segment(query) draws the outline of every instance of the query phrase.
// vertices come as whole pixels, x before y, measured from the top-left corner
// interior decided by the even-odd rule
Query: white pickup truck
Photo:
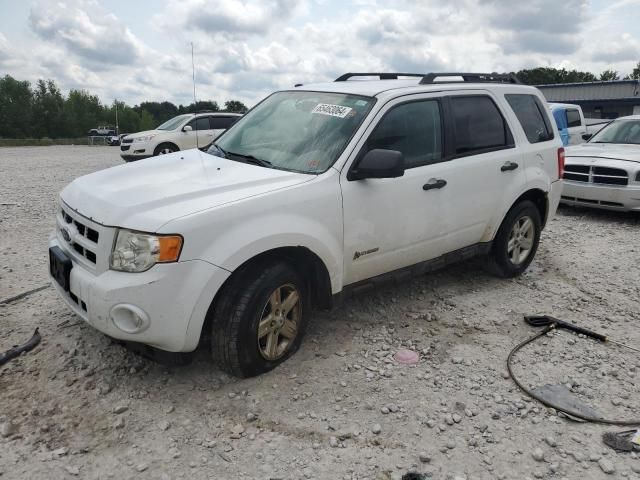
[[[586,119],[582,109],[579,105],[562,103],[549,103],[549,105],[557,125],[562,134],[562,128],[567,128],[568,138],[566,145],[574,145],[583,143],[605,126],[611,121],[607,119]]]
[[[334,82],[301,86],[271,94],[213,142],[207,153],[194,148],[111,168],[76,179],[60,193],[56,228],[49,241],[50,271],[54,286],[68,305],[90,325],[112,337],[172,352],[193,352],[205,331],[211,339],[212,356],[220,368],[239,376],[256,375],[274,368],[297,351],[313,308],[329,308],[335,296],[360,291],[388,279],[399,280],[478,255],[484,256],[491,271],[505,278],[521,274],[534,259],[543,226],[554,216],[561,194],[565,152],[540,90],[520,84],[514,76],[491,74],[368,74],[345,74]],[[351,81],[358,76],[379,76],[379,80]],[[452,75],[465,81],[450,81]]]

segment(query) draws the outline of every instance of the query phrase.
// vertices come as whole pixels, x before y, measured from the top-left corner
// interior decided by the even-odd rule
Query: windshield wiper
[[[273,168],[273,164],[270,161],[257,158],[252,155],[242,154],[231,152],[224,152],[227,157],[230,156],[238,157],[247,163],[253,164],[269,168]]]

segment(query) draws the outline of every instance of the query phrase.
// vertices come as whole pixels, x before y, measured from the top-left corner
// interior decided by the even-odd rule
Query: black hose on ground
[[[594,417],[567,410],[560,406],[537,395],[521,383],[513,373],[512,364],[512,360],[515,354],[524,347],[550,332],[556,329],[557,325],[553,323],[544,328],[542,331],[522,342],[512,349],[507,359],[507,368],[511,377],[516,384],[524,393],[548,407],[564,413],[571,416],[587,422],[611,425],[628,426],[640,426],[640,419],[632,420],[611,420],[598,417]]]
[[[27,291],[6,299],[0,300],[0,304],[8,304],[15,301],[26,297],[30,295],[38,292],[50,287],[49,283],[45,285],[41,286],[28,291]]]

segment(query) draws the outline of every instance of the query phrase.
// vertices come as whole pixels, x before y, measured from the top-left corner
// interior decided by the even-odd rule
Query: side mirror
[[[371,178],[396,178],[404,175],[404,158],[402,153],[394,150],[375,149],[366,153],[357,165],[348,173],[347,178],[349,181]]]
[[[185,125],[187,126],[184,126],[182,130],[185,132],[189,132],[193,130],[191,126],[189,125]]]
[[[590,140],[593,136],[594,135],[590,133],[586,133],[582,135],[582,139],[586,141]]]

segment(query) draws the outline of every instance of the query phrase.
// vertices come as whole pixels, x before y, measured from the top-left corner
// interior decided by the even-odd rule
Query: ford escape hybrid
[[[368,74],[345,74],[334,82],[301,86],[269,95],[214,142],[207,152],[193,149],[111,168],[76,179],[60,193],[56,230],[50,240],[50,272],[57,291],[75,312],[95,328],[112,337],[172,352],[193,352],[206,328],[214,360],[226,371],[243,377],[268,371],[292,355],[299,346],[312,309],[329,307],[334,296],[370,286],[385,278],[426,272],[456,260],[482,254],[495,274],[508,278],[522,273],[534,258],[542,228],[555,213],[560,196],[564,155],[557,129],[538,89],[520,85],[515,77],[493,74]]]

